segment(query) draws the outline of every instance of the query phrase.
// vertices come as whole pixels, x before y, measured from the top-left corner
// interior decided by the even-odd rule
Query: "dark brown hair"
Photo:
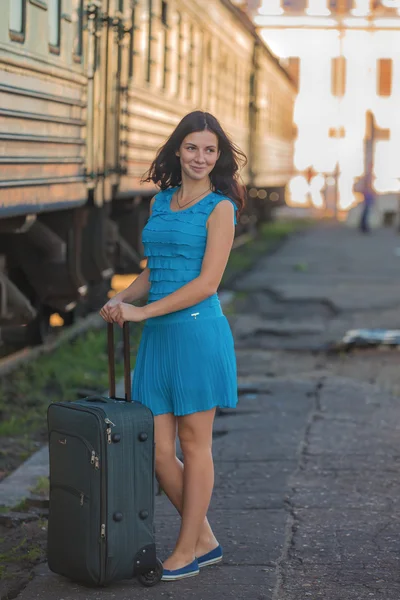
[[[176,154],[186,136],[194,132],[208,130],[214,133],[218,139],[218,148],[220,155],[210,175],[210,179],[215,192],[228,197],[234,201],[240,214],[244,206],[246,193],[244,185],[239,182],[239,169],[243,167],[247,161],[245,154],[230,140],[229,136],[225,133],[217,119],[209,113],[201,111],[195,111],[188,114],[183,118],[165,143],[159,150],[149,170],[144,177],[143,181],[148,182],[152,181],[163,190],[180,185],[182,181],[182,177],[180,161]]]

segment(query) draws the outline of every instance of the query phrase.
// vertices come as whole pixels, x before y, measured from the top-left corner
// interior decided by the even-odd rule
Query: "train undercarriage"
[[[152,194],[146,196],[131,196],[97,207],[93,204],[73,209],[0,220],[0,343],[8,340],[22,344],[33,345],[42,343],[51,331],[51,316],[57,312],[65,326],[71,324],[78,318],[100,309],[106,300],[114,274],[139,273],[143,265],[143,249],[141,243],[141,232],[148,218],[149,204]],[[273,206],[284,203],[284,188],[277,190],[256,190],[252,187],[249,191],[248,206],[237,227],[237,235],[247,232],[255,233],[259,224],[271,218]]]

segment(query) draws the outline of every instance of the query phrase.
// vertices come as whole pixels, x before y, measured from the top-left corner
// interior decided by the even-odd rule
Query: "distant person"
[[[238,180],[239,165],[246,159],[229,139],[216,119],[209,113],[196,111],[185,116],[155,158],[146,180],[158,185],[162,190],[151,200],[151,215],[143,231],[143,243],[148,260],[147,267],[127,289],[119,293],[102,308],[100,313],[107,322],[145,321],[133,378],[133,398],[149,407],[154,414],[155,430],[156,475],[163,490],[182,517],[180,533],[174,550],[164,563],[163,580],[175,580],[197,575],[200,568],[222,561],[222,549],[215,537],[206,517],[214,484],[214,471],[212,453],[212,433],[216,407],[237,407],[236,361],[232,334],[216,293],[225,269],[233,243],[237,213],[244,207],[244,191]],[[184,465],[176,457],[176,438],[178,434],[184,458]],[[134,306],[130,303],[145,297],[150,293],[147,306]]]
[[[370,215],[373,205],[374,200],[374,196],[373,191],[369,188],[370,189],[365,189],[363,193],[364,197],[361,216],[360,223],[360,228],[361,232],[365,233],[369,233],[371,229],[370,228]]]
[[[372,169],[372,165],[370,165],[367,171],[367,175],[364,174],[360,179],[358,179],[353,188],[355,192],[363,195],[363,200],[361,208],[361,214],[359,224],[359,228],[362,233],[370,233],[370,216],[373,205],[374,199],[374,194],[372,188],[371,175]]]

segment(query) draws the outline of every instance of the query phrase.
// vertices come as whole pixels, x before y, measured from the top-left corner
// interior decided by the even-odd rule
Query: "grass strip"
[[[77,400],[77,391],[82,388],[100,392],[108,387],[107,331],[105,327],[97,331],[89,331],[83,336],[61,346],[49,355],[44,355],[17,370],[0,381],[0,437],[30,432],[42,423],[45,411],[51,402]],[[132,355],[136,356],[141,327],[134,326],[131,333]],[[121,357],[117,357],[116,372],[117,377],[123,377],[123,365]]]

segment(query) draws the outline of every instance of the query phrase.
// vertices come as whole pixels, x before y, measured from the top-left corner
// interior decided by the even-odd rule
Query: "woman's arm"
[[[160,316],[190,307],[213,295],[217,290],[221,281],[231,250],[234,237],[234,209],[232,203],[228,200],[224,200],[218,203],[208,219],[208,230],[207,243],[201,271],[199,276],[176,291],[161,299],[142,307],[129,306],[123,303],[116,306],[112,309],[113,319],[121,325],[125,321],[139,321],[149,318]]]

